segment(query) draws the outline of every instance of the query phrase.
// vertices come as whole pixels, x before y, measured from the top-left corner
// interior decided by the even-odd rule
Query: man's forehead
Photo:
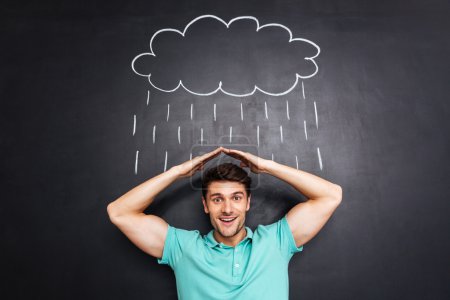
[[[223,181],[215,181],[217,182],[212,182],[208,187],[208,191],[210,195],[218,193],[223,194],[232,194],[238,192],[244,193],[245,195],[245,185],[241,183],[237,182]]]

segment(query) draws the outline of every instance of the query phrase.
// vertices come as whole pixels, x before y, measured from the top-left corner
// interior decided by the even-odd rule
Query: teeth
[[[236,218],[232,218],[230,219],[222,219],[220,220],[226,221],[230,221],[235,219]]]

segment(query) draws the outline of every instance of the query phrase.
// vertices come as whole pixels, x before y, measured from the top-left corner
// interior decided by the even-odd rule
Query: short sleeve
[[[178,228],[168,225],[168,230],[164,245],[163,254],[161,258],[157,258],[158,264],[164,264],[168,265],[173,269],[175,268],[176,264],[183,255],[184,252],[189,251],[189,246],[200,234],[198,230],[191,230],[191,231]]]
[[[287,220],[286,215],[276,223],[276,239],[282,253],[286,255],[289,259],[296,253],[303,251],[303,245],[297,247],[291,230]]]

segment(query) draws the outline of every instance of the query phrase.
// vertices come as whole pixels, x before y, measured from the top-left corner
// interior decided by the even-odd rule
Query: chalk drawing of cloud
[[[272,96],[281,96],[289,93],[294,89],[300,80],[313,77],[318,71],[318,67],[314,59],[319,55],[320,49],[318,45],[309,40],[301,38],[293,38],[291,30],[282,24],[272,23],[261,25],[255,17],[249,16],[243,16],[232,19],[228,23],[215,15],[203,15],[194,19],[186,25],[183,31],[170,28],[162,29],[154,33],[150,41],[150,52],[141,53],[132,60],[131,67],[136,74],[148,78],[149,83],[156,89],[165,92],[174,92],[181,87],[192,95],[207,96],[220,92],[230,96],[243,97],[252,95],[257,91]]]

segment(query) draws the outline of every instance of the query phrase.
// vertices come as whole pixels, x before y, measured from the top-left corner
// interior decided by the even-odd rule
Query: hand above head
[[[268,161],[269,160],[263,159],[261,158],[248,152],[245,152],[237,150],[225,148],[222,149],[224,153],[241,161],[240,166],[243,167],[248,167],[254,173],[258,174],[262,172],[266,172],[267,170],[266,165],[267,167]]]
[[[189,177],[196,173],[195,172],[199,170],[203,170],[205,164],[212,159],[218,156],[222,152],[224,148],[223,147],[219,147],[214,150],[208,153],[203,154],[174,167],[175,168],[177,172],[179,177],[183,178],[184,177]]]

